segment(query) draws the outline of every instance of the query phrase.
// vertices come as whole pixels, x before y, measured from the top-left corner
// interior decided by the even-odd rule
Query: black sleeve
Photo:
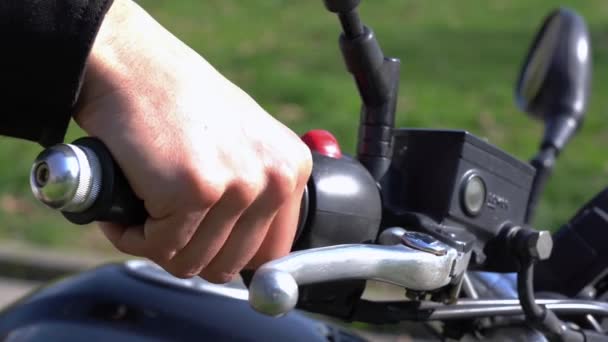
[[[63,141],[80,90],[87,58],[104,16],[113,0],[0,0],[0,93],[0,134],[34,141],[46,146]]]

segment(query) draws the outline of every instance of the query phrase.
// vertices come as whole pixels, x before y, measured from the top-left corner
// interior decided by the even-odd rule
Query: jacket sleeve
[[[46,146],[63,141],[81,86],[87,58],[104,16],[113,0],[0,0],[0,86],[0,134],[13,137],[34,141]]]

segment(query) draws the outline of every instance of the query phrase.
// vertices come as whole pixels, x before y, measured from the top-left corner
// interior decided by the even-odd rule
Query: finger
[[[296,191],[294,195],[284,204],[274,218],[264,239],[257,252],[247,265],[246,269],[256,269],[264,263],[284,256],[291,251],[297,228],[302,197],[304,189]]]
[[[160,219],[149,217],[144,226],[143,233],[145,241],[146,256],[160,264],[164,264],[170,261],[176,254],[180,250],[185,247],[195,233],[198,227],[210,209],[196,208],[191,210],[182,210]]]
[[[218,254],[200,274],[204,278],[212,282],[223,283],[230,281],[250,260],[256,254],[266,235],[272,221],[285,201],[292,195],[295,183],[290,182],[290,178],[279,173],[268,175],[268,181],[264,190],[256,200],[243,214],[236,223],[230,236]]]
[[[104,222],[100,222],[99,224],[102,231],[107,238],[114,246],[118,250],[124,253],[140,257],[146,257],[146,243],[143,231],[143,226],[125,226]]]
[[[211,282],[218,283],[225,283],[231,281],[238,271],[245,266],[258,249],[262,242],[273,218],[277,211],[276,206],[270,206],[262,197],[246,210],[235,224],[229,237],[217,254],[208,265],[200,272],[200,276]]]
[[[186,246],[174,256],[170,263],[165,264],[165,268],[173,274],[182,277],[191,277],[199,274],[204,267],[207,266],[220,250],[222,246],[226,241],[238,219],[253,200],[245,197],[253,197],[253,195],[244,195],[242,190],[235,187],[230,187],[225,193],[216,205],[211,208]]]

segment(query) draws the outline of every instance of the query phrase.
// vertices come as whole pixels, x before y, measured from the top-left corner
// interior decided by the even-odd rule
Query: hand
[[[288,253],[294,238],[301,198],[312,167],[310,151],[295,134],[267,113],[250,97],[220,74],[200,56],[169,33],[131,0],[115,0],[102,25],[91,52],[75,119],[88,134],[98,137],[107,145],[123,171],[137,196],[143,200],[150,216],[143,226],[128,227],[109,224],[101,225],[105,235],[120,251],[153,260],[175,276],[188,277],[199,275],[212,282],[226,282],[246,266],[253,267]]]

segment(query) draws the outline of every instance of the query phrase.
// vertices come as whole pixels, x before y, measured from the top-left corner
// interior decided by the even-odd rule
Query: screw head
[[[545,260],[549,258],[551,254],[553,246],[553,242],[551,234],[549,231],[539,231],[532,235],[528,240],[528,250],[531,256],[540,260]]]

